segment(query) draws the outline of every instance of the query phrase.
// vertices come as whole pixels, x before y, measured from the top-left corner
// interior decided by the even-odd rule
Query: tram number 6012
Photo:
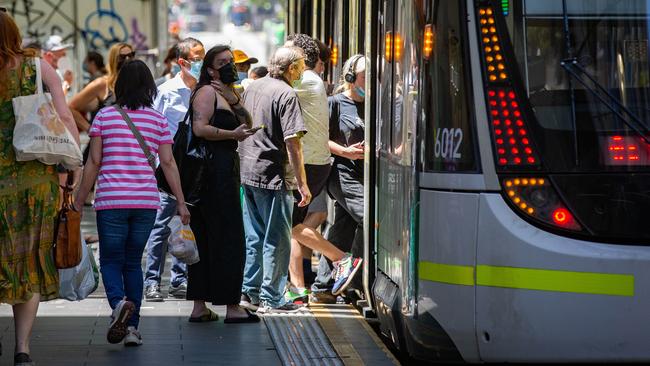
[[[434,154],[435,158],[452,159],[461,159],[461,154],[459,151],[463,138],[463,131],[459,128],[437,128],[435,136]]]

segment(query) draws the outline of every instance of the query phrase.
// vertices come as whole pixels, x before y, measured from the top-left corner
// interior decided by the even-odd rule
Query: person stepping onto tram
[[[331,167],[331,156],[328,143],[329,139],[329,115],[325,85],[315,69],[319,65],[324,69],[324,65],[320,58],[320,49],[318,43],[311,37],[304,34],[289,35],[287,44],[301,48],[305,54],[305,62],[306,68],[301,78],[292,83],[299,99],[303,118],[308,132],[302,139],[305,171],[310,191],[315,198],[321,194],[327,183]],[[307,206],[299,207],[296,203],[293,208],[292,223],[291,256],[289,266],[291,284],[285,294],[285,300],[297,303],[307,303],[309,292],[306,288],[303,272],[303,247],[318,251],[334,263],[336,276],[335,281],[341,279],[338,291],[342,292],[361,266],[362,260],[342,251],[324,238],[316,229],[324,222],[327,216],[327,208],[322,212],[307,212],[314,202]]]
[[[333,96],[329,97],[329,147],[335,157],[327,188],[328,192],[335,201],[334,221],[327,233],[327,239],[342,251],[349,251],[356,255],[361,255],[363,250],[364,189],[363,185],[364,171],[363,165],[365,130],[364,124],[365,74],[366,58],[362,55],[354,55],[344,63],[343,79]],[[347,262],[342,265],[334,265],[333,269],[327,258],[321,257],[316,281],[312,286],[312,299],[317,303],[322,295],[330,292],[335,295],[342,293],[346,286],[350,284],[353,278],[342,276],[354,263]]]

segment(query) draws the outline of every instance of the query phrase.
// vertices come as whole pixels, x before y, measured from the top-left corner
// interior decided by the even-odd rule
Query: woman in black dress
[[[191,99],[191,117],[193,134],[205,142],[208,157],[200,197],[200,202],[189,210],[192,216],[191,227],[196,238],[200,259],[198,263],[188,266],[188,283],[187,300],[194,300],[194,307],[190,318],[190,322],[218,321],[218,316],[206,307],[206,301],[216,305],[227,305],[226,323],[255,322],[260,319],[239,306],[245,256],[245,242],[239,190],[240,186],[238,143],[252,134],[249,116],[240,103],[240,99],[232,86],[237,77],[231,50],[228,46],[215,46],[207,52],[201,68],[199,80]]]

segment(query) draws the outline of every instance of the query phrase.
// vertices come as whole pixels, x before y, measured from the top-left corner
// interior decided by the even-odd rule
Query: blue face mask
[[[203,63],[202,59],[201,61],[195,61],[190,63],[191,65],[189,72],[191,76],[195,78],[198,82],[200,75],[200,71],[202,67]]]
[[[248,76],[247,72],[244,72],[240,71],[236,74],[238,74],[238,81],[240,82],[248,77]]]
[[[174,63],[173,62],[170,72],[172,76],[174,76],[179,72],[181,71],[181,67],[178,64]]]
[[[362,88],[358,86],[356,86],[355,89],[356,93],[362,98],[365,98],[365,92],[364,88]]]

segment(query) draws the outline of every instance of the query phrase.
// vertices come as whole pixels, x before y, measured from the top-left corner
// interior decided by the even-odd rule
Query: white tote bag
[[[43,93],[40,59],[35,58],[37,94],[17,97],[12,100],[14,113],[16,121],[13,137],[13,144],[17,161],[24,161],[37,160],[48,165],[61,164],[68,169],[73,169],[79,167],[82,161],[82,154],[72,135],[63,124],[54,107],[50,93]]]

